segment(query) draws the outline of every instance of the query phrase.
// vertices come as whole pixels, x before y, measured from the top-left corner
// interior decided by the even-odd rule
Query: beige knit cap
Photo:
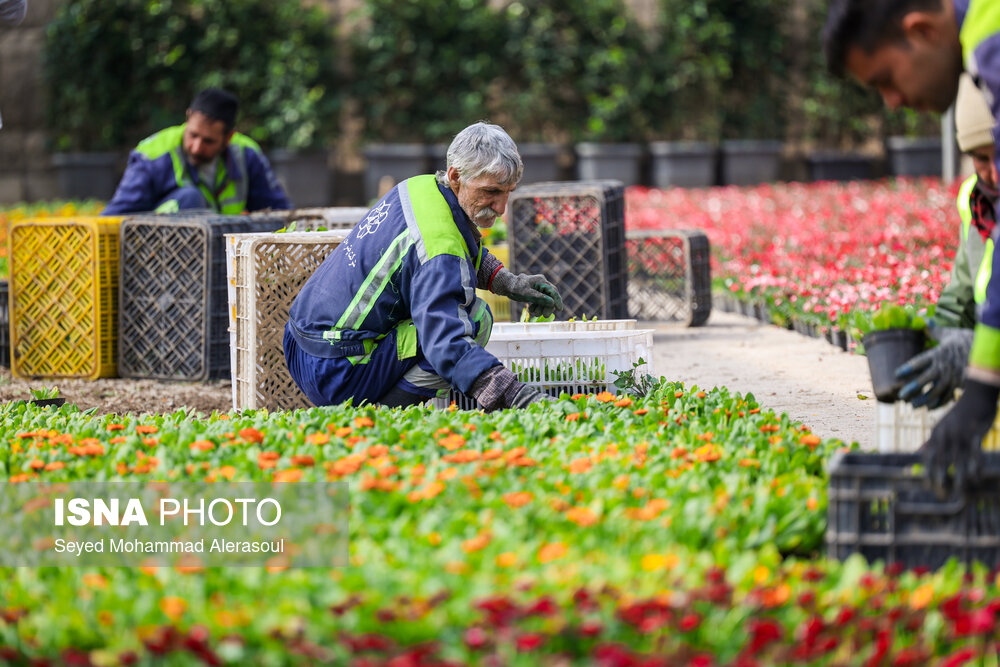
[[[965,152],[995,143],[992,132],[994,125],[994,118],[985,98],[972,79],[967,73],[963,73],[960,79],[955,106],[955,118],[957,143],[961,151]]]

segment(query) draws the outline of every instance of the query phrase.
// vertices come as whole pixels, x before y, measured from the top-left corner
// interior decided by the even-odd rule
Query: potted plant
[[[942,147],[940,131],[940,120],[933,118],[927,118],[908,108],[888,114],[885,126],[886,133],[885,148],[889,171],[893,176],[942,176]]]
[[[56,387],[43,387],[36,389],[30,389],[31,398],[27,402],[39,407],[46,407],[51,406],[58,407],[64,405],[66,399],[60,395],[60,390]]]
[[[897,379],[895,373],[896,369],[926,348],[928,341],[926,334],[926,312],[922,313],[914,306],[903,306],[885,303],[869,319],[860,313],[856,314],[855,325],[862,335],[862,344],[867,357],[875,396],[880,402],[893,403],[898,397],[898,392],[904,383]]]

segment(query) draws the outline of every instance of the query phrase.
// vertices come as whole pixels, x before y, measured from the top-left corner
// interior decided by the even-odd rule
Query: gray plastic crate
[[[924,477],[913,468],[921,462],[918,454],[868,454],[852,452],[837,452],[829,462],[828,523],[826,539],[828,555],[842,560],[855,553],[860,553],[870,562],[899,563],[909,568],[919,567],[938,568],[954,557],[967,564],[977,561],[993,568],[1000,563],[1000,453],[984,453],[980,484],[947,500],[939,500],[927,486]]]
[[[543,182],[518,188],[511,196],[508,205],[508,241],[510,248],[510,269],[516,273],[544,274],[559,290],[566,308],[556,316],[560,319],[595,315],[603,319],[627,319],[628,309],[624,217],[624,187],[620,181]],[[512,301],[512,320],[520,318],[522,304]]]
[[[711,311],[711,285],[710,246],[706,235],[698,230],[635,230],[627,232],[629,317],[640,320],[679,322],[689,326],[700,326],[707,321]]]
[[[172,215],[138,215],[122,221],[120,232],[119,330],[118,371],[122,377],[196,381],[230,377],[230,362],[224,234],[272,231],[285,224],[281,215],[227,216],[210,213],[180,213]]]

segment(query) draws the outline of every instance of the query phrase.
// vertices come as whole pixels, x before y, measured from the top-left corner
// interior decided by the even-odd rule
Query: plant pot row
[[[782,316],[776,316],[770,309],[767,304],[759,301],[750,301],[737,299],[725,294],[714,294],[713,299],[713,307],[725,312],[735,313],[748,317],[754,318],[764,323],[782,327],[809,337],[824,339],[829,343],[845,351],[853,351],[860,342],[853,337],[849,331],[842,329],[835,325],[821,325],[793,317],[787,319]]]
[[[588,180],[615,179],[627,185],[649,185],[653,187],[705,187],[717,185],[752,185],[780,180],[783,164],[781,141],[727,140],[717,146],[706,142],[596,143],[583,141],[570,148],[556,143],[522,143],[518,146],[525,164],[522,184],[571,179]],[[870,156],[834,151],[818,152],[805,157],[809,180],[848,180],[876,178],[885,173],[901,176],[941,175],[941,144],[938,138],[890,137],[886,143],[886,167]],[[354,204],[368,204],[387,188],[412,175],[445,168],[447,144],[370,144],[363,149],[366,163],[363,195]],[[96,153],[61,153],[51,156],[62,198],[110,200],[123,172],[126,156],[117,152]],[[327,206],[333,202],[332,153],[324,150],[294,151],[277,149],[268,152],[269,161],[297,207]]]

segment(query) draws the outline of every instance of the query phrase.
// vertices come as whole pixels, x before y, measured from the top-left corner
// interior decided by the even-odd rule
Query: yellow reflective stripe
[[[975,328],[974,338],[969,361],[970,365],[991,370],[1000,370],[1000,330],[991,327],[982,323],[978,323]]]
[[[957,199],[957,206],[962,223],[961,237],[963,242],[968,238],[972,215],[970,201],[973,190],[977,182],[977,177],[974,173],[961,186]]]
[[[990,280],[992,269],[992,260],[994,245],[993,239],[987,239],[985,246],[985,252],[976,277],[976,282],[974,292],[974,303],[981,304],[985,303],[987,287]]]
[[[1000,4],[992,0],[971,0],[960,33],[960,40],[963,51],[963,58],[967,69],[974,75],[978,75],[978,65],[975,61],[974,52],[982,42],[1000,31]]]

